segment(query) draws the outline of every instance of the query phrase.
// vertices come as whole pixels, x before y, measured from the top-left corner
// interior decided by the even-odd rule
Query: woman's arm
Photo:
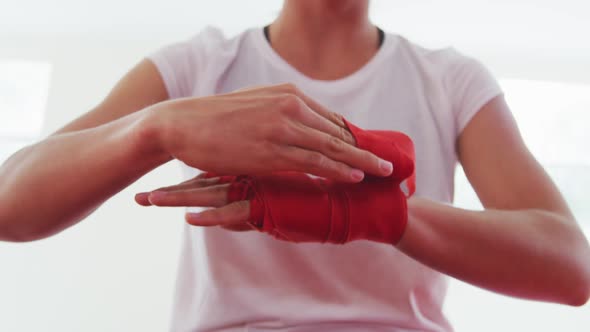
[[[44,140],[18,151],[0,167],[0,240],[15,241],[30,241],[51,235],[82,219],[108,198],[150,170],[169,159],[165,154],[150,147],[154,139],[145,135],[144,127],[147,119],[147,110],[128,115],[167,98],[165,87],[155,66],[149,60],[144,60],[128,73],[101,104],[91,111]]]
[[[398,245],[399,249],[413,258],[432,268],[464,281],[502,294],[535,300],[547,301],[579,306],[586,303],[590,294],[590,252],[584,236],[576,225],[567,217],[541,209],[469,211],[419,198],[411,198],[408,202],[409,220],[404,236]]]
[[[465,171],[484,206],[485,211],[469,211],[418,198],[411,198],[408,203],[409,219],[407,228],[398,248],[415,259],[437,270],[475,285],[504,294],[530,299],[555,302],[573,305],[584,305],[590,296],[590,251],[588,243],[556,187],[525,146],[503,98],[498,97],[486,105],[473,119],[461,135],[458,144],[460,158]]]

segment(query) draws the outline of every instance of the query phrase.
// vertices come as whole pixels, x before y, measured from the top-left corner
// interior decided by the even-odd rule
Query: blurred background
[[[230,37],[249,27],[267,25],[277,15],[281,5],[281,0],[240,1],[236,0],[100,1],[78,0],[0,0],[0,162],[21,147],[49,134],[97,104],[124,73],[146,55],[167,44],[187,39],[208,25],[218,26]],[[419,44],[431,48],[451,46],[482,61],[498,77],[529,147],[558,184],[586,233],[590,235],[590,129],[590,3],[582,0],[500,0],[418,0],[414,1],[372,0],[371,17],[384,30],[400,34]],[[168,328],[183,222],[181,209],[143,209],[132,202],[134,193],[179,181],[179,166],[170,162],[149,174],[113,198],[87,220],[49,239],[27,244],[0,243],[0,331],[162,331]],[[445,310],[458,332],[483,331],[586,331],[590,328],[590,305],[576,308],[518,300],[498,295],[452,280]],[[459,167],[456,179],[456,205],[469,208],[482,208]]]

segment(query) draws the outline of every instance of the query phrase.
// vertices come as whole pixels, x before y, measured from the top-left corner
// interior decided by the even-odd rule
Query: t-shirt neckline
[[[328,89],[339,91],[348,87],[356,86],[371,75],[390,54],[395,50],[396,42],[396,36],[385,32],[383,43],[371,59],[362,66],[352,73],[344,77],[333,80],[322,80],[314,79],[304,74],[298,70],[281,57],[272,47],[268,42],[265,36],[263,27],[251,29],[251,32],[256,46],[263,56],[273,65],[289,73],[296,80],[292,83],[309,85],[316,89]]]

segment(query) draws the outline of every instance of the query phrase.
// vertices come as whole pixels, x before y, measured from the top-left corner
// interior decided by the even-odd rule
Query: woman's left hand
[[[135,196],[136,202],[143,206],[180,207],[205,207],[212,208],[199,212],[187,212],[184,217],[188,223],[195,226],[220,226],[227,229],[235,231],[244,231],[253,230],[252,226],[247,223],[250,216],[250,201],[241,201],[233,202],[228,204],[228,191],[230,184],[221,182],[219,177],[205,178],[201,175],[194,178],[176,185],[160,188],[150,192],[140,193]]]

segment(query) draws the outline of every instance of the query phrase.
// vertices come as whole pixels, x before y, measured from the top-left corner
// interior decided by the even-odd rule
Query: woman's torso
[[[452,331],[442,311],[447,284],[444,276],[405,255],[392,246],[365,241],[357,241],[345,245],[297,244],[282,242],[264,234],[255,232],[232,232],[215,228],[198,228],[186,226],[178,276],[172,327],[173,331],[199,331],[212,330],[235,331]],[[397,130],[408,134],[415,142],[417,182],[416,195],[447,203],[452,202],[454,170],[456,163],[455,142],[458,132],[457,121],[445,82],[449,65],[462,57],[452,50],[432,51],[424,50],[393,34],[387,34],[383,45],[370,62],[353,74],[337,81],[318,81],[307,78],[281,59],[265,40],[262,29],[251,29],[232,39],[225,39],[218,30],[208,29],[187,43],[163,50],[151,57],[160,69],[182,57],[189,67],[182,73],[184,94],[202,96],[229,92],[249,86],[294,83],[305,93],[333,111],[339,112],[352,122],[366,129]],[[169,90],[178,89],[178,77],[170,84],[173,73],[162,73]],[[183,165],[184,177],[194,177],[199,171]],[[169,91],[171,96],[182,94],[177,91]],[[181,47],[186,47],[185,54],[179,54]]]

